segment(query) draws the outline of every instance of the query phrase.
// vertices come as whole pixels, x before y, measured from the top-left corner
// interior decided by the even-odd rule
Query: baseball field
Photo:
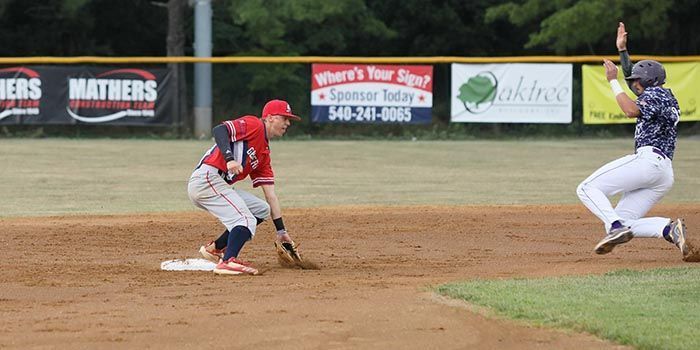
[[[576,199],[575,187],[600,165],[632,151],[632,139],[469,141],[278,141],[271,144],[276,183],[286,224],[305,257],[319,263],[321,270],[295,270],[279,267],[273,245],[274,226],[264,222],[240,255],[264,271],[262,276],[224,277],[207,272],[159,270],[162,260],[198,257],[197,249],[222,231],[222,226],[209,214],[196,210],[186,196],[186,179],[211,141],[80,139],[0,139],[0,244],[4,250],[0,262],[0,348],[141,348],[356,349],[526,349],[699,348],[699,264],[682,262],[679,251],[661,239],[635,239],[605,256],[594,255],[593,248],[603,234],[602,224]],[[680,138],[674,163],[675,187],[649,215],[685,218],[689,237],[700,231],[700,139]],[[261,196],[248,182],[238,186]]]

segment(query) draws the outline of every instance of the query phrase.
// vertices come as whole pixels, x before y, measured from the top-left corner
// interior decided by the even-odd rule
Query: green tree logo
[[[498,82],[494,74],[490,72],[482,72],[474,76],[469,78],[467,82],[461,85],[459,89],[460,94],[456,97],[464,104],[466,110],[474,114],[483,112],[487,110],[492,106],[496,96],[497,90]]]

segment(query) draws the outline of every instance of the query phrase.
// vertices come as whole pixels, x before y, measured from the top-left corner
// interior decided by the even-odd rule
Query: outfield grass
[[[487,307],[508,318],[525,320],[536,324],[588,332],[621,344],[631,345],[640,349],[700,349],[699,331],[700,327],[700,268],[677,268],[673,269],[660,269],[640,272],[627,270],[618,271],[599,276],[568,277],[539,279],[483,280],[449,284],[440,287],[436,290],[444,295],[465,300],[469,303]]]
[[[272,148],[278,194],[284,207],[302,207],[367,204],[387,205],[418,204],[514,204],[577,203],[576,185],[603,163],[630,152],[632,139],[609,140],[502,141],[273,141]],[[211,141],[73,139],[0,139],[0,216],[49,215],[81,213],[114,213],[194,210],[187,197],[186,182],[192,170],[206,149],[212,145]],[[695,202],[700,195],[700,140],[681,139],[675,161],[676,183],[665,202]],[[250,182],[239,185],[244,189],[251,189]]]

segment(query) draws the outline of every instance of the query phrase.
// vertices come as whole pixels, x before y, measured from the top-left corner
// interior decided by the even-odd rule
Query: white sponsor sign
[[[570,123],[572,119],[572,64],[517,64],[452,64],[451,101],[451,122],[522,123]]]

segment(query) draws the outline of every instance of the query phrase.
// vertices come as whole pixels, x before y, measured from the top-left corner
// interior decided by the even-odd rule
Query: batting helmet
[[[624,78],[627,80],[634,80],[639,79],[641,84],[644,88],[659,86],[665,83],[666,75],[665,69],[659,62],[652,60],[644,60],[637,62],[632,68],[631,76]]]

